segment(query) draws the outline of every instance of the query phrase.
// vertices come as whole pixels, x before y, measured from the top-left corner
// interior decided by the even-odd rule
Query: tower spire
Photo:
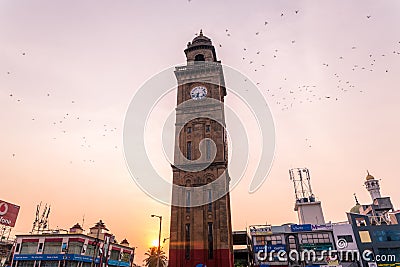
[[[360,204],[357,198],[356,193],[353,193],[356,203],[356,205],[360,205]]]

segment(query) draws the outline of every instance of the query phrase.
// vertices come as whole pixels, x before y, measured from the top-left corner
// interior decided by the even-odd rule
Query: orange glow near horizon
[[[156,240],[152,240],[151,243],[151,247],[158,247],[159,242],[157,241],[159,240],[154,239]]]

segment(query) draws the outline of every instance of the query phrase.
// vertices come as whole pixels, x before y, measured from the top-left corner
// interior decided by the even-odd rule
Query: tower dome
[[[203,35],[203,33],[201,29],[199,35],[194,38],[191,43],[191,46],[194,46],[204,44],[212,45],[211,39]]]
[[[367,173],[366,179],[367,181],[370,180],[375,180],[374,176],[372,176],[369,172],[368,170]]]
[[[209,62],[213,62],[217,61],[215,49],[210,38],[204,36],[202,30],[200,30],[200,33],[191,41],[193,42],[188,42],[187,47],[184,51],[186,55],[187,61],[188,63],[205,61]]]
[[[360,211],[359,210],[361,206],[360,204],[356,204],[355,206],[350,209],[350,213],[355,213],[360,214]]]
[[[355,203],[356,201],[355,206],[352,207],[349,212],[351,213],[355,213],[360,214],[360,208],[362,207],[359,202],[355,193],[354,192]]]

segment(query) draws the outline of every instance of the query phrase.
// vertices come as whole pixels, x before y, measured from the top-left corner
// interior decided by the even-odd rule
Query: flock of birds
[[[362,74],[369,75],[376,73],[380,79],[382,75],[390,73],[390,66],[385,59],[389,57],[396,57],[396,60],[400,60],[400,41],[396,41],[393,45],[393,49],[382,53],[378,52],[372,53],[365,53],[365,45],[360,49],[354,45],[348,45],[348,51],[341,55],[337,55],[336,60],[324,61],[320,61],[322,73],[330,79],[330,88],[323,88],[317,83],[294,85],[296,81],[289,81],[289,78],[285,77],[280,81],[280,86],[271,89],[269,78],[265,76],[269,67],[273,67],[283,53],[287,53],[287,51],[282,52],[278,47],[267,52],[265,47],[261,46],[257,49],[247,47],[243,47],[241,52],[238,53],[245,68],[252,79],[261,91],[265,93],[269,104],[273,105],[278,109],[282,111],[288,111],[302,104],[315,103],[322,101],[329,101],[340,102],[348,92],[359,94],[366,94],[366,88],[358,88],[355,76]],[[262,30],[257,30],[250,34],[249,40],[262,43],[258,38],[262,35],[270,32],[269,30],[276,22],[271,20],[266,20],[258,27]],[[290,16],[300,16],[301,10],[294,10],[290,12],[282,12],[278,18],[283,19]],[[226,37],[226,43],[232,43],[235,36],[231,29],[226,28],[224,34]],[[297,42],[295,39],[288,40],[289,46],[295,50]],[[365,16],[366,23],[372,22],[373,18],[370,14]],[[307,147],[312,147],[310,138],[305,138],[305,143]],[[225,45],[219,42],[218,46],[221,50]],[[363,62],[351,64],[352,61]],[[269,62],[267,67],[265,62]]]
[[[281,111],[286,111],[294,107],[299,104],[310,103],[325,100],[338,101],[343,97],[343,93],[351,91],[361,93],[366,93],[363,88],[356,88],[356,82],[349,78],[348,71],[369,73],[372,72],[379,72],[383,74],[391,72],[388,65],[384,69],[376,67],[378,62],[382,59],[389,56],[399,56],[398,58],[400,61],[400,40],[397,44],[393,44],[393,50],[380,54],[372,54],[358,55],[360,61],[370,61],[365,65],[357,64],[352,64],[349,70],[345,64],[339,65],[343,63],[349,64],[344,55],[338,56],[336,62],[322,62],[320,63],[327,76],[329,76],[334,80],[332,84],[335,84],[335,88],[328,95],[326,90],[319,90],[317,85],[302,84],[295,87],[288,87],[280,86],[277,88],[266,88],[262,82],[266,76],[256,77],[252,80],[259,80],[255,83],[262,91],[266,92],[270,103],[277,104]],[[278,59],[280,52],[277,48],[271,51],[262,51],[262,48],[252,51],[248,47],[243,47],[241,58],[245,67],[247,63],[248,71],[254,71],[254,73],[261,73],[265,74],[265,70],[269,68],[265,63],[257,64],[258,62],[266,60],[266,57],[260,57],[261,54],[270,54],[274,60]],[[300,10],[295,10],[289,13],[282,12],[279,17],[283,18],[292,15],[296,16],[301,14]],[[225,36],[232,39],[234,33],[229,29],[225,29]],[[359,48],[356,46],[350,46],[348,53],[354,52]],[[333,71],[330,75],[328,72],[334,64],[339,70]],[[264,21],[263,26],[267,27],[273,23],[269,21]],[[260,31],[255,31],[254,35],[258,36],[263,33]],[[369,20],[373,17],[370,15],[366,15],[365,19]],[[285,77],[281,83],[286,83],[289,79]],[[296,43],[296,39],[289,42],[294,46]],[[217,45],[221,48],[224,46],[220,43]],[[344,73],[339,73],[340,70]]]
[[[86,118],[86,114],[75,114],[71,111],[63,114],[59,114],[53,120],[46,122],[54,128],[54,131],[52,131],[50,139],[53,141],[60,140],[64,140],[64,137],[69,135],[73,136],[76,131],[77,122],[81,122],[88,131],[88,135],[82,135],[79,139],[79,147],[82,149],[86,149],[88,150],[95,147],[94,140],[102,137],[104,138],[108,136],[118,136],[118,132],[116,127],[110,126],[109,124],[105,124],[101,121]],[[9,98],[17,103],[23,103],[23,99],[20,97],[16,97],[15,93],[10,93]],[[87,163],[93,163],[96,161],[93,159],[88,157],[81,160],[82,162]],[[30,121],[40,121],[42,118],[39,116],[33,116]],[[45,95],[50,100],[54,96],[50,92]],[[70,100],[70,105],[75,105],[77,101],[73,100]],[[118,149],[118,145],[114,145],[113,149]],[[12,153],[12,158],[16,157],[16,153]],[[69,163],[71,164],[74,162],[70,159]],[[70,106],[69,109],[73,110],[73,106]],[[25,52],[21,54],[24,56],[27,54]],[[8,76],[12,73],[7,72]],[[96,134],[92,135],[94,131]]]
[[[343,97],[343,93],[350,91],[356,91],[360,93],[364,93],[363,88],[357,88],[356,83],[347,78],[345,74],[336,71],[329,75],[334,81],[335,87],[331,94],[326,94],[326,90],[322,90],[315,84],[303,84],[293,87],[280,86],[277,88],[265,88],[261,79],[255,84],[267,94],[270,103],[275,103],[283,112],[292,109],[297,105],[325,100],[334,101],[338,101]],[[59,117],[49,123],[57,129],[52,139],[57,141],[63,135],[68,135],[72,130],[68,128],[68,122],[73,120],[78,121],[86,120],[86,123],[95,125],[99,136],[105,137],[109,135],[119,133],[116,127],[109,126],[108,123],[96,124],[90,119],[85,119],[78,114],[73,114],[70,112],[66,112]],[[345,70],[352,72],[374,72],[378,71],[389,74],[390,70],[388,66],[384,70],[376,68],[377,63],[383,58],[391,56],[400,56],[400,41],[391,52],[376,54],[372,53],[362,56],[368,60],[368,64],[352,64],[350,70]],[[269,68],[265,63],[259,63],[266,58],[262,56],[268,53],[261,48],[254,50],[243,46],[240,56],[244,66],[248,66],[248,70],[257,73],[261,73]],[[321,62],[321,67],[328,72],[332,65],[337,65],[346,60],[346,56],[338,55],[336,62]],[[93,148],[93,144],[88,136],[82,135],[80,139],[80,147],[87,149]],[[265,28],[265,31],[254,31],[254,38],[263,34],[273,22],[265,21],[259,26]],[[281,50],[276,48],[269,52],[271,55],[271,60],[278,60]],[[294,10],[289,13],[281,13],[279,18],[284,18],[291,15],[297,16],[301,14],[300,10]],[[11,92],[8,97],[18,103],[23,102],[21,97]],[[233,32],[229,29],[225,29],[224,35],[228,38],[233,38]],[[81,161],[88,163],[94,163],[94,160],[88,158]],[[356,51],[358,48],[354,45],[349,48],[349,52]],[[308,147],[311,147],[310,141],[307,137],[305,140]],[[290,40],[290,45],[296,46],[296,40]],[[54,94],[49,92],[46,96],[50,99]],[[285,76],[281,83],[285,83],[289,80]],[[70,105],[76,105],[75,100],[70,100]],[[370,20],[372,15],[367,15],[365,19]],[[32,117],[32,122],[41,118]],[[28,56],[26,52],[22,52],[21,56]],[[6,75],[13,75],[9,70]],[[217,45],[221,48],[224,46],[220,43]],[[118,145],[113,147],[118,150]],[[12,157],[17,156],[13,152]],[[258,77],[253,80],[260,79]]]

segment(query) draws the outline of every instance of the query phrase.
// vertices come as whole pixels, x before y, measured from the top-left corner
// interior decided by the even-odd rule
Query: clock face
[[[191,97],[191,98],[196,100],[201,99],[207,96],[207,91],[206,87],[202,86],[197,86],[192,89],[190,93]]]

